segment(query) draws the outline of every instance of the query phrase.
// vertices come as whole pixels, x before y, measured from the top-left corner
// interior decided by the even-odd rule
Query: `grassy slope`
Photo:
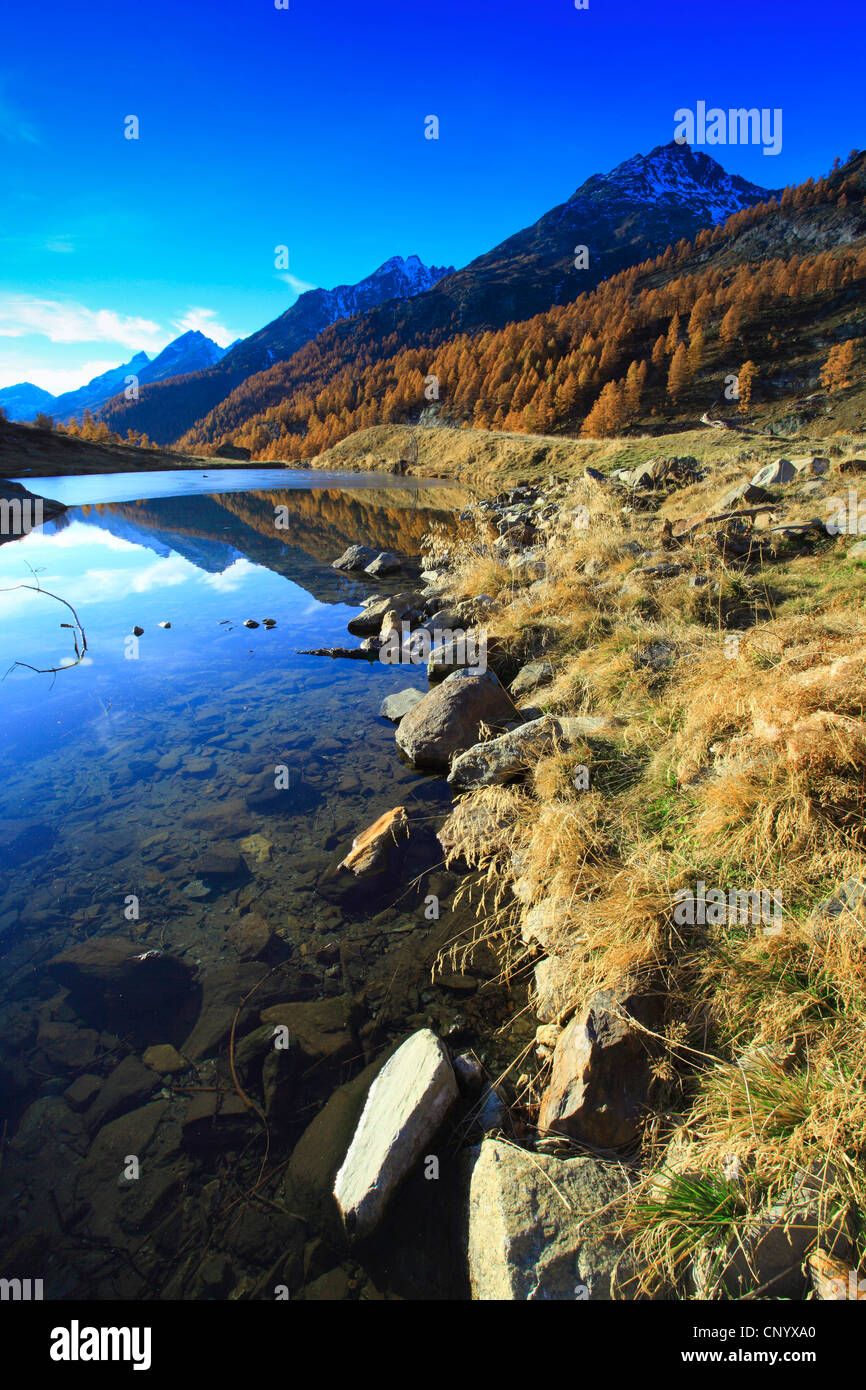
[[[199,457],[161,449],[144,449],[122,444],[102,444],[21,423],[0,420],[0,476],[32,478],[69,475],[202,468],[209,472],[222,468],[257,467],[262,465]]]
[[[667,1015],[642,1157],[644,1178],[623,1217],[635,1238],[648,1285],[678,1283],[696,1251],[712,1261],[772,1199],[785,1199],[807,1169],[821,1192],[821,1222],[845,1208],[858,1232],[866,1212],[866,1172],[861,1153],[866,1111],[866,928],[863,915],[843,914],[832,930],[816,929],[811,912],[848,875],[866,879],[863,810],[866,775],[866,563],[846,558],[856,536],[788,535],[765,527],[825,515],[825,502],[859,480],[838,474],[838,455],[821,487],[803,496],[803,477],[777,489],[768,517],[703,527],[672,549],[663,549],[663,521],[717,510],[721,495],[745,470],[712,443],[716,455],[703,482],[662,491],[624,511],[622,494],[582,479],[572,485],[545,539],[547,580],[531,592],[519,568],[497,555],[484,523],[453,554],[453,596],[494,593],[499,605],[488,628],[522,658],[549,656],[557,678],[530,701],[555,712],[604,714],[613,733],[541,760],[523,784],[469,793],[460,804],[464,852],[475,857],[487,886],[488,929],[503,934],[514,969],[532,963],[517,931],[530,905],[556,900],[554,950],[566,960],[572,1009],[627,974],[663,983]],[[682,927],[673,918],[673,893],[702,879],[710,886],[782,893],[782,931],[770,937],[754,926]],[[474,805],[493,813],[508,830],[474,841],[466,812]],[[658,581],[640,577],[640,567],[659,562],[682,565],[682,572]],[[608,446],[607,468],[635,459],[631,441]],[[526,1097],[531,1119],[545,1080],[544,1063]],[[590,791],[575,791],[573,773],[581,763],[591,769]],[[586,506],[590,525],[576,531],[569,509]],[[724,1178],[733,1159],[740,1177]],[[864,456],[861,436],[849,451]]]
[[[704,427],[667,434],[638,436],[611,440],[582,439],[430,426],[390,425],[375,426],[355,433],[312,460],[312,468],[355,471],[373,470],[398,471],[399,461],[405,461],[407,473],[423,476],[453,477],[487,490],[523,478],[537,480],[551,474],[574,476],[588,466],[603,470],[633,467],[659,457],[691,455],[702,463],[712,464],[733,459],[754,467],[788,453],[824,452],[830,444],[844,448],[861,436],[855,433],[828,437],[815,432],[782,441],[762,435],[746,436]]]

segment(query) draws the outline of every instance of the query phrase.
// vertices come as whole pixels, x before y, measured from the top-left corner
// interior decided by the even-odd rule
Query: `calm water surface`
[[[418,897],[433,880],[419,878],[414,898],[356,913],[321,897],[316,882],[357,832],[397,803],[431,826],[450,802],[443,782],[417,776],[397,760],[392,726],[377,717],[382,697],[410,685],[426,688],[424,669],[301,656],[299,648],[355,644],[345,626],[363,598],[386,585],[334,571],[330,564],[351,542],[367,543],[403,555],[410,569],[391,588],[411,586],[411,567],[430,524],[448,525],[461,499],[454,487],[276,470],[227,470],[214,475],[163,473],[38,480],[30,485],[70,506],[57,521],[0,548],[0,940],[0,1121],[5,1124],[0,1177],[0,1275],[45,1278],[47,1297],[260,1297],[278,1239],[293,1297],[332,1267],[347,1267],[328,1224],[281,1230],[277,1216],[243,1206],[243,1221],[268,1227],[239,1246],[219,1223],[242,1174],[255,1189],[262,1135],[227,1132],[220,1116],[192,1126],[189,1106],[237,1097],[223,1061],[204,1060],[175,1080],[141,1067],[145,1047],[168,1042],[182,1049],[202,1003],[223,987],[229,1022],[255,954],[237,932],[250,913],[274,931],[264,961],[287,969],[282,998],[351,1005],[354,1047],[304,1071],[273,1144],[282,1162],[334,1087],[352,1077],[389,1038],[427,1021],[445,1031],[461,1013],[453,996],[431,994],[387,953],[431,936]],[[126,1021],[65,988],[51,962],[71,946],[112,937],[178,958],[196,977],[194,1004]],[[151,1157],[131,1198],[118,1163],[141,1148]],[[70,612],[51,594],[71,603],[87,636],[86,658],[76,665]],[[288,767],[295,796],[273,804],[274,769]],[[212,854],[242,856],[240,875],[214,876]],[[454,884],[442,873],[433,885],[445,901]],[[289,525],[274,527],[278,505]],[[272,1184],[269,1201],[286,1200]]]

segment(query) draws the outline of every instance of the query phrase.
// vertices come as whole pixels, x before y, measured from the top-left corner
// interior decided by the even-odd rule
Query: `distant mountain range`
[[[341,285],[331,290],[316,288],[301,294],[295,303],[276,319],[229,350],[221,363],[221,371],[230,375],[241,374],[241,379],[255,372],[265,370],[278,361],[285,360],[326,328],[342,319],[348,319],[388,301],[404,301],[427,291],[453,272],[453,267],[426,267],[415,254],[405,258],[393,256],[369,276],[354,285]]]
[[[137,376],[140,385],[157,383],[176,376],[212,367],[224,357],[227,351],[199,331],[190,330],[169,343],[152,361],[145,352],[136,353],[130,360],[95,377],[81,388],[56,396],[30,383],[24,382],[0,390],[0,404],[10,420],[31,421],[42,411],[64,424],[71,418],[80,421],[86,409],[94,413],[125,388],[127,376]]]
[[[221,404],[254,373],[271,371],[322,332],[341,333],[376,356],[376,344],[392,339],[403,345],[436,342],[454,334],[499,327],[572,300],[616,272],[662,252],[669,245],[772,197],[774,192],[727,173],[713,158],[672,142],[625,161],[607,174],[594,174],[565,202],[458,271],[428,271],[432,283],[427,286],[421,273],[403,293],[393,293],[390,266],[419,267],[416,256],[407,262],[389,261],[359,286],[330,291],[336,302],[324,302],[327,291],[312,290],[275,321],[237,345],[215,368],[148,388],[137,402],[115,401],[103,412],[113,430],[143,430],[159,443],[177,440],[198,423],[209,437],[224,434],[230,425],[222,421]],[[576,247],[586,246],[589,262],[584,270],[575,267]],[[332,324],[354,308],[345,330]]]
[[[567,200],[462,269],[424,266],[417,256],[391,258],[358,284],[310,290],[270,324],[223,352],[201,335],[188,334],[171,345],[152,363],[141,363],[143,354],[83,388],[47,404],[44,396],[27,401],[27,384],[0,390],[0,402],[12,416],[23,400],[32,413],[47,409],[59,419],[98,409],[113,431],[144,431],[157,443],[176,441],[198,424],[208,438],[222,437],[231,426],[221,420],[221,406],[242,384],[261,373],[266,386],[275,367],[290,360],[321,334],[343,334],[347,343],[378,356],[377,344],[428,345],[458,333],[497,328],[570,301],[620,270],[643,261],[739,211],[769,200],[776,193],[729,174],[711,157],[673,141],[586,180]],[[139,376],[140,399],[127,401],[120,392],[130,371]],[[191,350],[193,336],[212,350],[211,361]],[[265,388],[263,401],[274,400]]]

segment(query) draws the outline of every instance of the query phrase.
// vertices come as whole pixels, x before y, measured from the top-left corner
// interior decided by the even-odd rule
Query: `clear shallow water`
[[[408,685],[426,688],[425,669],[300,655],[299,648],[355,644],[345,627],[363,597],[386,586],[333,571],[330,563],[351,542],[371,543],[411,558],[431,523],[447,524],[459,497],[453,488],[415,487],[377,478],[324,487],[321,475],[278,473],[278,491],[243,470],[244,490],[208,493],[209,480],[174,474],[135,479],[136,499],[100,502],[106,478],[39,480],[45,494],[79,499],[70,512],[28,536],[0,547],[0,733],[0,1113],[8,1129],[0,1186],[0,1255],[36,1239],[55,1249],[46,1297],[160,1297],[162,1261],[171,1272],[170,1250],[143,1276],[92,1255],[95,1241],[122,1246],[131,1226],[111,1224],[117,1172],[92,1172],[99,1115],[67,1099],[68,1088],[83,1077],[108,1090],[119,1062],[138,1062],[145,1044],[182,1043],[195,1016],[135,1036],[79,1015],[45,963],[80,941],[113,934],[183,958],[202,980],[241,959],[235,932],[242,915],[252,911],[273,927],[302,1000],[343,994],[387,966],[379,1024],[393,1011],[396,1030],[423,1005],[416,983],[401,985],[386,957],[390,945],[431,934],[418,902],[399,905],[368,924],[317,894],[317,878],[359,831],[397,803],[426,823],[449,804],[444,784],[417,776],[398,761],[392,726],[377,717],[381,698]],[[291,813],[251,808],[250,795],[271,786],[277,764],[303,780],[307,798]],[[242,853],[246,869],[241,882],[202,882],[200,861],[215,848]],[[195,1194],[203,1177],[190,1159],[165,1150],[168,1175]],[[88,639],[84,663],[62,667],[73,655],[70,613],[50,593],[73,605]],[[324,1092],[302,1093],[293,1140],[339,1077],[332,1074]],[[68,1233],[82,1180],[93,1187],[74,1239]],[[455,1014],[452,1000],[438,999],[435,1023],[444,1031]],[[193,1278],[174,1297],[210,1297]],[[277,620],[274,630],[244,628],[246,618]],[[138,1094],[120,1104],[119,1118],[144,1102]],[[274,506],[287,508],[288,526],[275,529]],[[149,1229],[143,1216],[131,1225],[137,1241]],[[351,969],[340,952],[350,938],[354,943]],[[61,669],[42,676],[16,663]],[[125,915],[131,894],[139,901],[138,916]]]

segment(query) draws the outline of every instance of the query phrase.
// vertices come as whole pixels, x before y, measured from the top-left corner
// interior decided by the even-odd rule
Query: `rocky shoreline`
[[[573,923],[574,902],[536,888],[502,797],[519,797],[537,769],[560,760],[571,784],[555,814],[604,770],[627,721],[560,684],[562,665],[535,618],[509,630],[504,613],[548,611],[557,528],[585,525],[583,498],[600,497],[599,513],[638,517],[637,539],[604,541],[566,582],[599,597],[628,590],[640,605],[672,583],[714,598],[719,574],[696,560],[696,537],[707,533],[744,564],[782,542],[803,554],[821,535],[811,523],[786,517],[785,486],[811,507],[823,488],[827,461],[812,457],[742,481],[718,505],[658,523],[658,503],[703,482],[694,459],[665,459],[617,474],[523,484],[466,508],[464,552],[432,535],[420,569],[407,557],[354,545],[333,563],[366,597],[347,625],[356,646],[324,648],[312,678],[329,693],[309,724],[280,731],[281,762],[272,767],[273,729],[244,729],[242,713],[261,704],[261,672],[241,681],[224,706],[195,709],[195,732],[155,759],[152,732],[141,729],[105,761],[117,821],[87,853],[92,875],[144,874],[153,894],[148,921],[103,931],[94,887],[75,889],[66,920],[49,892],[24,882],[0,919],[6,939],[0,1071],[13,1108],[3,1159],[4,1270],[23,1278],[43,1269],[50,1297],[340,1300],[419,1299],[596,1300],[648,1297],[624,1215],[647,1174],[638,1155],[664,1050],[666,980],[657,972],[575,994],[562,928]],[[817,1197],[806,1171],[796,1191],[762,1208],[749,1232],[747,1269],[732,1259],[727,1291],[736,1297],[760,1271],[779,1297],[805,1297],[804,1255],[815,1242]],[[141,773],[175,779],[182,793],[153,825],[123,828]],[[656,683],[674,660],[671,641],[641,641],[617,667]],[[13,868],[39,843],[42,872],[61,873],[42,823],[8,850]],[[695,1257],[676,1293],[651,1296],[705,1297],[710,1273]],[[831,1257],[850,1254],[847,1217],[830,1231],[821,1216],[821,1241]],[[368,682],[389,668],[395,677],[372,720]],[[356,656],[372,663],[356,688],[339,679]],[[326,805],[326,787],[358,793],[351,810]],[[174,840],[178,818],[195,827],[194,855]],[[89,793],[78,768],[60,763],[52,775]],[[483,592],[491,556],[508,582]],[[207,743],[228,728],[223,770]],[[380,779],[375,789],[357,774],[370,765]],[[475,521],[487,528],[483,547],[471,535]]]

